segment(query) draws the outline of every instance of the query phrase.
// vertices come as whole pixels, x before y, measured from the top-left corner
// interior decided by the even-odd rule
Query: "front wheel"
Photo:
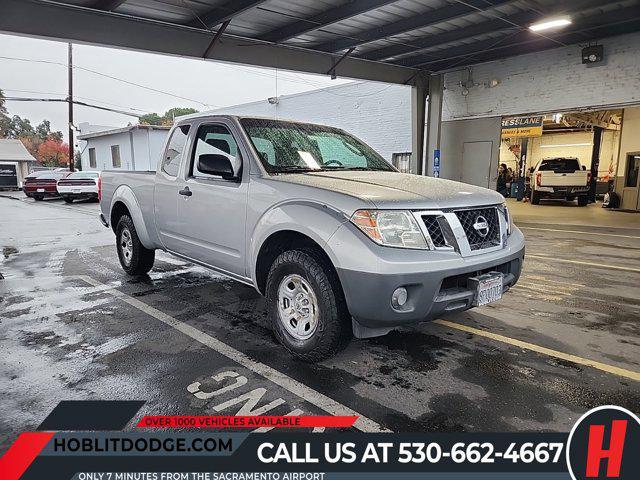
[[[351,322],[337,274],[324,258],[313,250],[292,250],[282,253],[272,264],[267,280],[266,291],[269,321],[277,338],[294,357],[307,362],[316,362],[330,357],[346,346],[351,336]]]
[[[116,229],[116,239],[118,256],[122,267],[129,275],[142,275],[148,273],[153,266],[155,258],[155,250],[145,248],[139,240],[133,221],[128,215],[123,215],[118,222]]]

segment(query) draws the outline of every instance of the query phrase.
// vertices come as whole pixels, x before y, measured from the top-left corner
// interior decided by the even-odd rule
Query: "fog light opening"
[[[406,287],[398,287],[393,293],[391,299],[392,306],[395,308],[400,308],[404,306],[407,302],[408,298],[408,293]]]

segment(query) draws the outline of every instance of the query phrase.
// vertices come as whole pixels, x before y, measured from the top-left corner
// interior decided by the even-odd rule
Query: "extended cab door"
[[[178,212],[179,191],[183,182],[179,181],[183,157],[187,157],[186,152],[188,135],[190,129],[190,125],[180,125],[173,130],[167,144],[162,158],[157,168],[154,191],[154,207],[156,227],[159,237],[164,247],[170,250],[178,251],[180,244],[180,228]]]
[[[244,162],[244,168],[240,149],[234,133],[235,126],[230,122],[221,120],[213,122],[203,121],[193,126],[190,154],[186,159],[187,167],[184,171],[185,178],[180,183],[184,193],[178,201],[178,212],[182,244],[178,252],[186,256],[235,275],[246,277],[245,256],[246,235],[245,230],[249,174],[249,161]],[[223,155],[229,159],[237,179],[228,179],[201,172],[198,167],[200,157],[204,155]]]

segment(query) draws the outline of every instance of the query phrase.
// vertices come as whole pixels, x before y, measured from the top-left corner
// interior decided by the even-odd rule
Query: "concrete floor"
[[[564,205],[509,204],[527,239],[527,261],[521,282],[498,303],[374,339],[355,341],[336,357],[316,365],[298,363],[285,354],[265,325],[264,301],[254,290],[160,253],[148,278],[134,279],[125,276],[118,263],[112,232],[98,224],[96,203],[66,205],[58,201],[38,202],[0,198],[0,271],[5,278],[0,283],[0,452],[18,433],[35,427],[61,399],[146,399],[142,414],[234,414],[260,408],[270,414],[303,413],[357,413],[364,418],[357,426],[362,430],[427,431],[495,431],[540,430],[568,431],[577,418],[591,407],[611,403],[637,410],[640,398],[640,215],[605,211],[597,205],[581,208]]]

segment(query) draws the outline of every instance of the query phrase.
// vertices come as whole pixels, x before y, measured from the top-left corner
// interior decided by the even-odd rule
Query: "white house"
[[[20,140],[16,139],[0,139],[0,189],[7,189],[22,188],[24,179],[30,171],[30,168],[37,163],[36,159],[30,154]]]
[[[148,171],[155,170],[160,154],[170,126],[136,125],[119,128],[106,127],[102,131],[96,126],[81,124],[78,139],[87,143],[82,146],[81,155],[82,170],[87,171],[95,170],[99,171],[113,169]]]

